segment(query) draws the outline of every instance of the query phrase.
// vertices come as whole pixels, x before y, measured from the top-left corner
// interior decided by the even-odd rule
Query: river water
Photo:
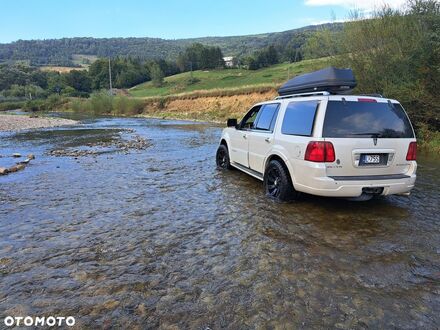
[[[1,328],[5,316],[75,316],[77,328],[111,327],[181,329],[216,329],[369,328],[434,329],[440,327],[440,159],[419,157],[418,181],[411,197],[389,197],[364,203],[307,196],[291,204],[278,204],[266,198],[260,182],[238,171],[216,171],[214,157],[222,129],[208,124],[147,119],[102,118],[85,120],[83,126],[14,133],[1,133],[0,154],[5,156],[15,152],[36,154],[36,159],[23,171],[0,177],[0,304]],[[117,148],[109,142],[120,138],[130,140],[135,136],[147,139],[147,148]],[[62,150],[94,150],[99,152],[64,156]],[[0,157],[0,166],[13,162],[12,158]],[[57,156],[49,153],[61,149]]]

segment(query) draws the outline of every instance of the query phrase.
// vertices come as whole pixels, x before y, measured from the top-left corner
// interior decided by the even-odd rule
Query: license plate
[[[380,155],[365,155],[364,158],[364,163],[367,164],[379,164],[380,162]]]

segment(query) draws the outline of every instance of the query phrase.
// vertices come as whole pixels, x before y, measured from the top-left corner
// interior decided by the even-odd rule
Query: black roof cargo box
[[[280,96],[303,93],[322,91],[326,91],[333,94],[340,94],[350,92],[357,84],[354,75],[351,69],[338,69],[333,67],[329,67],[321,70],[306,74],[300,75],[288,81],[279,88],[278,92]]]

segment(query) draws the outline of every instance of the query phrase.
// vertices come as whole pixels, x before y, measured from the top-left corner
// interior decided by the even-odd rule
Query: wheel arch
[[[296,182],[293,171],[293,169],[290,163],[285,156],[279,153],[273,153],[267,157],[264,166],[264,173],[262,174],[265,174],[270,161],[275,160],[277,160],[281,162],[281,163],[286,169],[291,180],[292,184],[295,184]]]

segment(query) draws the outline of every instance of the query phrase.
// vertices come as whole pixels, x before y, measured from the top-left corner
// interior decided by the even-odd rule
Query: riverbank
[[[167,119],[177,119],[201,121],[217,123],[224,123],[229,118],[240,118],[256,103],[272,99],[277,95],[275,89],[264,90],[251,92],[245,94],[227,95],[210,95],[191,98],[191,96],[175,98],[171,97],[167,97],[156,99],[146,99],[141,116],[152,117]]]
[[[220,124],[224,124],[228,118],[241,118],[254,104],[273,99],[278,95],[275,87],[261,86],[238,90],[228,89],[223,90],[197,91],[160,97],[137,98],[120,96],[112,97],[105,93],[95,94],[89,99],[72,99],[55,111],[72,111],[80,113],[99,115],[128,116],[165,119],[187,120]],[[440,154],[440,132],[431,129],[425,125],[419,125],[416,129],[419,149],[427,153]]]
[[[21,130],[42,128],[64,126],[77,124],[78,122],[74,120],[58,118],[38,117],[33,117],[26,115],[20,115],[0,114],[0,131],[16,131]]]
[[[75,98],[63,98],[54,104],[50,102],[46,102],[45,106],[40,108],[60,112],[72,111],[76,113],[92,114],[96,116],[143,117],[150,118],[186,120],[202,122],[209,122],[224,125],[228,118],[241,118],[256,103],[273,99],[278,95],[274,86],[250,86],[242,89],[224,89],[196,91],[165,96],[150,97],[144,98],[120,96],[111,96],[106,93],[95,93],[89,99]],[[419,149],[426,153],[440,154],[440,133],[423,124],[416,127],[416,132]],[[75,124],[77,122],[60,122],[56,119],[48,118],[30,118],[28,126],[23,127],[23,123],[18,123],[18,129],[36,128]],[[40,125],[41,120],[48,122]],[[4,130],[0,122],[0,130]],[[53,119],[58,121],[52,124]],[[14,124],[7,123],[8,127]]]

